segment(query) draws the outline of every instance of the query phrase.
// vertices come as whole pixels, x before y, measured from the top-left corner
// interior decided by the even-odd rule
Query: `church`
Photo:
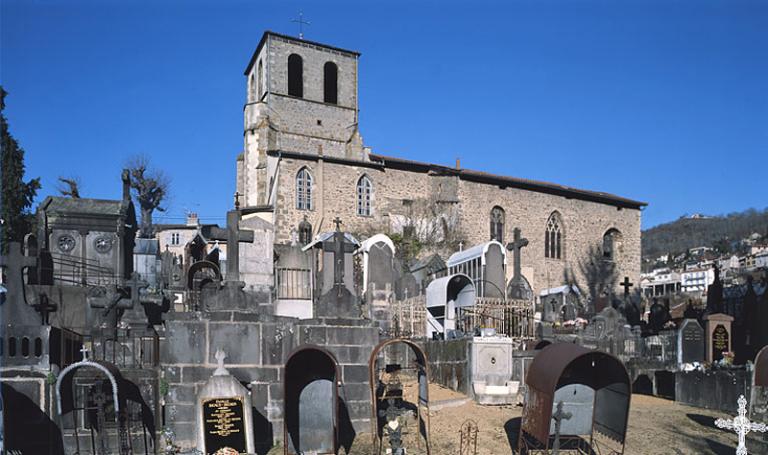
[[[458,251],[493,240],[505,245],[512,240],[513,229],[519,228],[529,244],[522,251],[522,273],[536,295],[564,284],[566,274],[583,281],[581,266],[596,253],[615,264],[618,278],[639,282],[641,258],[641,212],[646,203],[612,194],[462,168],[457,160],[455,168],[380,154],[365,146],[359,129],[358,74],[359,52],[266,31],[246,67],[247,95],[244,111],[244,150],[237,158],[237,191],[242,200],[243,222],[252,217],[271,229],[273,245],[287,244],[299,237],[307,241],[318,234],[333,230],[332,219],[341,218],[345,231],[365,237],[378,233],[435,237]],[[512,266],[506,268],[507,278],[511,278]]]

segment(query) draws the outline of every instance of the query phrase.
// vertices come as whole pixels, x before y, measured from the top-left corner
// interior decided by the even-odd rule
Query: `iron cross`
[[[336,230],[338,231],[342,230],[340,228],[341,224],[343,224],[340,218],[337,216],[333,221],[333,222],[336,226]]]
[[[768,431],[768,426],[762,423],[750,422],[746,415],[746,409],[747,401],[742,394],[738,400],[738,416],[730,420],[720,418],[715,421],[715,425],[720,428],[731,430],[737,433],[739,442],[736,451],[736,455],[748,455],[745,442],[745,438],[748,433],[752,431],[760,432],[764,432]]]
[[[624,293],[625,297],[629,295],[629,290],[633,285],[634,284],[629,281],[629,277],[625,276],[623,281],[624,282],[620,283],[620,286],[624,287]]]
[[[291,22],[300,24],[299,25],[299,39],[303,39],[303,26],[306,25],[311,25],[310,21],[305,21],[303,18],[303,12],[299,11],[299,17],[300,18],[291,20]]]
[[[563,412],[563,401],[558,402],[556,412],[552,415],[552,419],[555,420],[555,433],[553,445],[553,455],[558,455],[560,446],[560,436],[561,426],[562,420],[568,420],[572,417],[572,413],[568,412]]]

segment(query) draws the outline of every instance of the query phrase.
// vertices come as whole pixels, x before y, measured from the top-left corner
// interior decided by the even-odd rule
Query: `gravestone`
[[[361,307],[359,299],[355,292],[352,257],[352,252],[356,250],[357,242],[351,237],[340,230],[341,219],[335,218],[336,229],[333,233],[321,235],[316,243],[307,245],[306,249],[317,246],[321,247],[321,253],[323,268],[317,278],[321,295],[315,302],[314,317],[347,318],[361,318]]]
[[[225,352],[218,350],[215,356],[218,362],[218,367],[208,381],[198,393],[196,402],[198,446],[207,455],[211,455],[222,449],[228,448],[233,449],[240,453],[255,453],[254,443],[252,411],[249,391],[224,368]]]
[[[368,246],[365,241],[362,247],[367,248],[367,253],[365,253],[364,273],[365,277],[365,292],[368,299],[377,299],[376,292],[384,292],[386,296],[393,291],[394,285],[394,251],[386,241],[379,241]]]
[[[527,279],[522,275],[521,268],[521,249],[529,245],[528,239],[521,237],[521,232],[519,228],[515,228],[513,232],[513,242],[507,244],[506,248],[513,252],[513,276],[507,286],[507,298],[521,300],[533,300],[533,291]]]
[[[717,361],[723,358],[723,352],[731,352],[732,338],[732,333],[731,328],[734,318],[728,315],[719,313],[709,314],[704,317],[706,326],[705,330],[706,336],[707,361],[710,363]]]
[[[698,362],[704,362],[706,359],[706,353],[704,339],[704,330],[696,319],[685,319],[681,325],[677,333],[678,355],[678,364],[682,364]]]

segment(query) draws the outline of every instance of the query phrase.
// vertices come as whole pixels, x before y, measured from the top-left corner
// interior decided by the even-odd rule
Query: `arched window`
[[[547,222],[545,234],[545,258],[562,259],[562,224],[558,213],[554,212],[550,216]]]
[[[300,210],[313,210],[312,191],[312,185],[313,181],[312,176],[307,168],[302,168],[298,173],[296,177],[296,208]]]
[[[369,178],[364,175],[357,181],[357,215],[362,216],[371,216],[372,212],[372,207],[373,187]]]
[[[34,353],[35,357],[41,357],[43,352],[42,347],[42,339],[39,337],[37,337],[34,342]]]
[[[8,341],[8,356],[11,357],[15,357],[16,355],[16,338],[14,337],[10,337]]]
[[[251,73],[249,86],[248,95],[249,100],[247,101],[252,102],[256,101],[256,89],[255,78],[253,73]]]
[[[491,210],[490,217],[490,239],[503,243],[504,241],[505,213],[502,207],[496,206]]]
[[[311,242],[312,238],[312,225],[307,221],[306,217],[299,223],[299,227],[298,231],[299,241],[301,245],[306,245]]]
[[[602,251],[604,259],[612,261],[615,261],[621,251],[621,233],[617,229],[613,228],[607,231],[603,236],[603,242]]]
[[[262,63],[260,60],[258,64],[257,75],[257,84],[256,88],[257,100],[255,101],[260,101],[262,97],[263,83],[263,68]]]
[[[21,347],[21,353],[24,358],[29,357],[30,353],[30,341],[28,337],[24,337],[22,338]]]
[[[324,101],[327,103],[337,104],[338,95],[337,97],[338,70],[337,65],[332,62],[326,62],[324,66]]]
[[[288,58],[288,95],[299,97],[303,97],[303,59],[297,54],[291,54]]]

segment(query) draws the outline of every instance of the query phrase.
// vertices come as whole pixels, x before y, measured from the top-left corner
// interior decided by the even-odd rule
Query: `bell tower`
[[[237,161],[237,191],[244,195],[246,206],[272,205],[275,190],[272,185],[277,167],[277,157],[282,152],[327,156],[355,160],[367,160],[358,128],[358,63],[360,53],[267,31],[263,36],[245,70],[246,82],[246,102],[244,110],[244,149]]]

